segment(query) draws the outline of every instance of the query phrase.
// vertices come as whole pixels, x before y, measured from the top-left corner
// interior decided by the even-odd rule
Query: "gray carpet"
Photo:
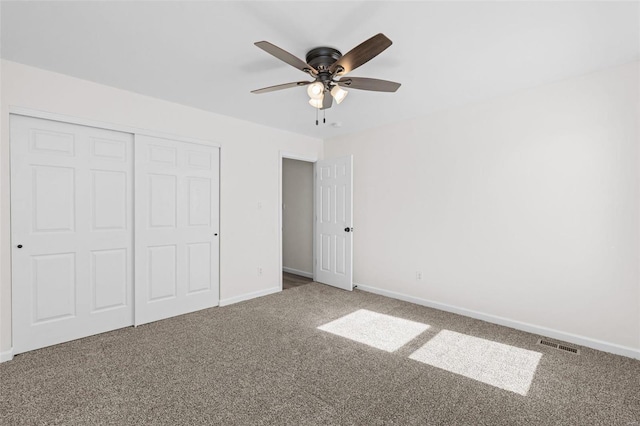
[[[283,272],[283,288],[284,290],[293,288],[313,282],[312,279],[293,274],[285,272]]]
[[[636,425],[640,420],[640,362],[584,348],[578,356],[537,345],[535,335],[359,291],[349,293],[314,283],[223,308],[215,308],[139,327],[128,328],[16,356],[14,360],[0,365],[0,424],[166,424],[311,425],[315,424],[406,425]],[[410,355],[444,329],[543,353],[526,396],[410,359]],[[430,328],[396,351],[390,353],[316,328],[361,309],[431,325]]]

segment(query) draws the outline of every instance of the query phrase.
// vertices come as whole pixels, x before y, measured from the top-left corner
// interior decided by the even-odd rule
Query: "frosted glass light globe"
[[[322,107],[323,103],[323,97],[319,98],[321,99],[311,99],[309,100],[309,104],[314,107],[319,109]]]
[[[324,91],[324,85],[320,82],[314,82],[308,86],[307,92],[310,98],[313,99],[322,99]]]
[[[340,104],[348,94],[348,91],[345,90],[336,85],[332,88],[331,93],[338,105],[339,104]]]

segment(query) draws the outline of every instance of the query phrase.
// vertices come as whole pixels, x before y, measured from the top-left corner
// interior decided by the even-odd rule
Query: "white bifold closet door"
[[[136,261],[135,280],[135,325],[141,324],[218,305],[219,297],[219,235],[219,148],[211,146],[140,135],[135,136],[135,257]]]
[[[133,325],[132,240],[133,235],[132,170],[132,135],[113,131],[21,116],[11,115],[11,130],[12,311],[14,354],[127,326]]]
[[[135,135],[125,133],[23,116],[11,115],[12,327],[14,353],[19,353],[136,324],[141,324],[218,305],[219,236],[219,148],[206,145]]]

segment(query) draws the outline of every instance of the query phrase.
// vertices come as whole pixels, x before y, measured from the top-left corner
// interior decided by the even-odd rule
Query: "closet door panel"
[[[219,297],[218,273],[219,265],[218,225],[219,221],[219,148],[211,146],[141,135],[136,135],[135,149],[136,159],[136,226],[135,230],[136,250],[136,299],[135,322],[138,325],[218,305]]]
[[[133,324],[133,279],[132,256],[133,217],[132,170],[133,136],[125,133],[23,116],[11,115],[11,131],[12,287],[13,337],[14,353],[19,353],[115,329]]]

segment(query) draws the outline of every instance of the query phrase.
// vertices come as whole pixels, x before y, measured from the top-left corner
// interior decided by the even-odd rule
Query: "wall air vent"
[[[551,347],[562,351],[571,353],[575,354],[579,354],[579,349],[576,348],[568,345],[567,344],[559,343],[554,342],[547,339],[542,338],[538,340],[538,344],[541,345]]]

